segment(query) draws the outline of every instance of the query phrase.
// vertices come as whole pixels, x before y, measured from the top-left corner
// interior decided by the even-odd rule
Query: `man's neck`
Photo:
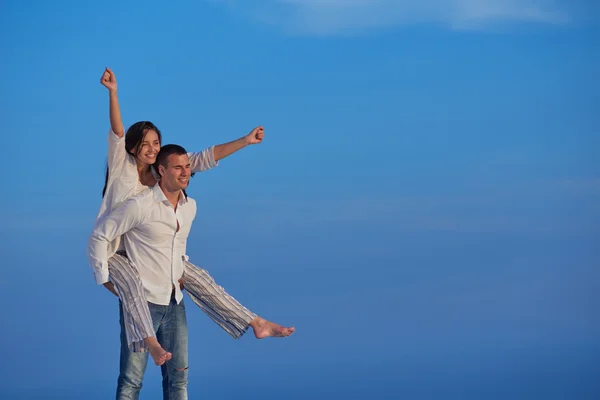
[[[176,191],[170,191],[165,188],[162,179],[160,182],[159,180],[159,185],[165,196],[170,203],[171,203],[175,210],[177,209],[177,206],[179,202],[180,197],[182,193],[181,189],[177,189]]]

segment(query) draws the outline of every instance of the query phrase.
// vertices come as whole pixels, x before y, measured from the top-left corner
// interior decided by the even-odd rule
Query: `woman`
[[[157,178],[151,167],[155,160],[161,145],[161,133],[151,122],[143,121],[133,124],[125,135],[118,102],[116,77],[110,69],[106,68],[101,79],[101,84],[109,90],[109,111],[111,127],[108,140],[109,144],[108,165],[102,203],[97,219],[112,211],[127,199],[157,184]],[[161,365],[170,358],[171,354],[164,350],[156,339],[141,280],[135,268],[127,260],[122,243],[118,239],[110,245],[113,256],[109,259],[108,274],[95,272],[96,281],[103,285],[121,299],[126,335],[130,350],[138,352],[148,350],[157,365]],[[235,338],[241,337],[250,326],[258,339],[271,336],[282,337],[291,335],[294,331],[293,327],[287,328],[266,320],[249,311],[217,285],[207,271],[197,267],[186,260],[182,284],[194,302],[216,323]],[[188,153],[193,172],[200,172],[216,166],[219,160],[250,144],[260,143],[265,135],[262,127],[257,127],[244,137],[231,142],[211,147],[199,153]]]

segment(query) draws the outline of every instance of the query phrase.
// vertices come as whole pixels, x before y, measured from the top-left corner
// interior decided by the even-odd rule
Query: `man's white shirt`
[[[93,232],[88,241],[88,255],[98,283],[108,282],[108,258],[112,256],[111,243],[122,234],[128,258],[140,274],[148,301],[156,304],[169,305],[172,291],[175,287],[175,297],[178,303],[183,299],[178,280],[183,276],[187,240],[196,212],[196,202],[190,198],[186,198],[181,192],[177,210],[170,204],[158,183],[152,188],[127,200],[113,211],[100,217],[97,221]]]

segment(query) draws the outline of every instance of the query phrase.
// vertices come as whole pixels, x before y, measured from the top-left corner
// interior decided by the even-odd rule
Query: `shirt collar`
[[[170,204],[159,184],[158,183],[152,188],[153,192],[154,198],[156,202],[164,202],[168,204]],[[187,198],[183,193],[181,190],[178,203],[181,205],[187,203]]]

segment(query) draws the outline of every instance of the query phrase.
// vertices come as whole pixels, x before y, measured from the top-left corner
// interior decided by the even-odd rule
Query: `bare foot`
[[[148,347],[150,354],[153,358],[154,362],[157,366],[161,366],[162,365],[167,361],[171,359],[172,355],[171,353],[164,350],[157,341],[156,345],[153,345]]]
[[[269,337],[286,337],[291,335],[295,331],[295,327],[284,327],[269,321],[257,316],[249,325],[253,328],[256,339],[261,339]]]

